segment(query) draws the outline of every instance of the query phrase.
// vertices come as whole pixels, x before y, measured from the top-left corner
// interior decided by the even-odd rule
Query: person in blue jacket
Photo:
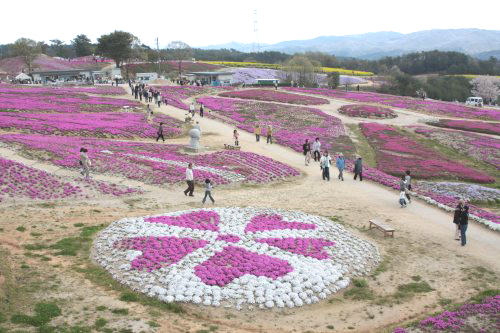
[[[338,179],[344,181],[343,172],[343,171],[345,168],[345,160],[342,153],[339,153],[339,154],[336,159],[336,166],[339,171]]]

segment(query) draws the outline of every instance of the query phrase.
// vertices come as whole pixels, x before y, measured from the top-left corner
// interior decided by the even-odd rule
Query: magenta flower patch
[[[251,252],[240,247],[230,246],[226,246],[222,251],[217,253],[212,257],[203,263],[195,267],[195,274],[206,284],[224,286],[236,279],[246,274],[250,274],[256,276],[264,276],[273,279],[286,275],[293,270],[292,266],[286,261],[268,256]]]
[[[323,239],[313,238],[264,238],[260,239],[256,239],[257,242],[266,243],[272,246],[277,247],[290,252],[300,254],[306,256],[312,257],[318,259],[328,259],[329,257],[328,253],[322,248],[326,247],[333,246],[334,242]]]
[[[142,255],[132,261],[131,266],[133,269],[140,270],[144,269],[150,272],[153,270],[176,263],[188,254],[199,248],[206,246],[208,242],[204,240],[196,240],[188,238],[166,237],[139,237],[135,238],[125,239],[116,243],[116,247],[124,249],[131,249],[143,252]]]
[[[219,216],[216,212],[204,211],[200,211],[189,213],[178,216],[165,216],[146,218],[146,222],[166,224],[169,225],[194,229],[205,230],[218,231],[218,224],[220,220]]]
[[[315,224],[299,222],[289,222],[283,220],[282,216],[278,215],[259,215],[251,219],[253,220],[245,227],[245,232],[255,232],[269,230],[281,230],[286,229],[307,230],[311,230],[316,228]]]

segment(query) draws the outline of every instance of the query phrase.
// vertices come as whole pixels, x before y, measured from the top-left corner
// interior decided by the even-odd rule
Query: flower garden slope
[[[394,118],[398,116],[392,109],[383,107],[363,104],[356,104],[354,105],[343,105],[338,109],[339,113],[344,114],[351,117],[376,118]]]
[[[0,136],[0,141],[7,142],[12,147],[19,147],[20,153],[42,156],[42,159],[62,167],[73,169],[79,169],[79,147],[85,147],[89,150],[88,155],[93,164],[92,168],[93,172],[116,175],[150,184],[173,184],[185,181],[185,169],[189,162],[193,162],[195,180],[201,182],[208,177],[217,185],[237,182],[258,183],[266,183],[300,175],[297,170],[284,164],[263,156],[251,153],[238,151],[224,151],[194,156],[183,154],[181,145],[174,145],[104,140],[88,138],[66,137],[35,135],[12,134]]]
[[[231,90],[235,88],[231,87],[227,87],[195,86],[152,86],[157,90],[161,92],[163,100],[166,100],[168,104],[181,109],[185,110],[189,110],[189,106],[182,101],[186,99],[198,95],[216,94],[222,91]]]
[[[272,90],[266,89],[252,89],[248,90],[242,90],[222,93],[218,95],[224,97],[247,99],[263,101],[277,102],[293,104],[306,105],[314,105],[329,104],[328,100],[321,98],[317,98],[303,95],[295,94]]]
[[[51,87],[43,86],[15,85],[6,84],[4,85],[0,85],[0,93],[19,93],[23,94],[27,93],[31,94],[54,95],[66,95],[83,94],[110,95],[123,95],[127,93],[122,87],[112,86],[66,86],[68,85]]]
[[[434,126],[473,132],[483,133],[487,134],[500,135],[500,123],[486,122],[476,121],[456,120],[444,119],[440,119],[436,122],[427,122],[427,124]]]
[[[348,285],[350,277],[368,274],[379,261],[378,251],[375,246],[352,235],[341,226],[321,217],[297,212],[270,209],[232,207],[174,212],[162,215],[123,219],[112,224],[98,235],[94,243],[94,259],[109,271],[116,280],[150,296],[166,302],[187,302],[212,306],[227,306],[239,309],[299,307],[318,302]],[[251,227],[255,220],[269,220],[265,228]],[[309,225],[307,229],[300,228],[301,225]]]
[[[226,98],[203,97],[196,100],[203,104],[213,112],[205,114],[207,115],[232,124],[243,130],[253,133],[255,125],[259,124],[262,128],[262,135],[266,136],[267,125],[271,125],[273,130],[273,137],[278,143],[300,152],[305,139],[313,140],[318,136],[322,143],[322,149],[326,149],[332,152],[342,152],[347,155],[354,155],[354,149],[352,142],[347,135],[340,119],[326,114],[318,109],[272,103],[237,100]]]
[[[421,179],[438,178],[447,178],[471,181],[482,183],[493,183],[495,179],[484,173],[448,159],[437,152],[425,147],[421,144],[399,133],[391,126],[375,123],[360,123],[359,125],[364,135],[370,144],[375,149],[377,157],[377,168],[383,171],[396,176],[401,175],[407,170],[411,170],[414,177]]]
[[[313,94],[335,98],[346,99],[352,101],[377,103],[399,108],[422,112],[436,116],[443,116],[473,119],[483,119],[487,120],[500,121],[500,112],[497,110],[470,107],[454,103],[429,100],[424,100],[408,97],[368,92],[356,92],[318,88],[294,88],[286,87],[285,90],[309,94]]]
[[[136,193],[141,193],[140,190],[95,180],[72,179],[70,180],[33,168],[17,162],[6,159],[0,157],[0,202],[5,202],[7,198],[48,200],[72,198],[77,199],[82,199],[104,194],[104,195],[121,196]]]
[[[132,138],[136,137],[147,138],[155,138],[160,121],[164,123],[163,130],[164,136],[169,137],[177,136],[181,134],[182,123],[174,118],[160,114],[156,114],[152,119],[153,124],[147,122],[144,114],[139,113],[123,112],[83,113],[31,113],[9,112],[0,112],[0,129],[12,129],[41,134],[58,135],[69,135],[107,138],[111,137],[116,138]]]

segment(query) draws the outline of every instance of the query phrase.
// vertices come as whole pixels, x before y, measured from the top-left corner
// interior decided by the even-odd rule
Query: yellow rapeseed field
[[[274,69],[278,69],[276,70],[282,69],[282,65],[276,64],[259,63],[251,62],[240,62],[218,61],[199,61],[210,64],[222,65],[232,67],[249,67],[253,68]],[[374,74],[371,72],[360,71],[354,70],[350,70],[341,68],[321,67],[321,72],[327,73],[338,72],[339,74],[359,76],[371,76]]]

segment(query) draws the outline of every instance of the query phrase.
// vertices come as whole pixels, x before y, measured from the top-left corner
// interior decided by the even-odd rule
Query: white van
[[[467,97],[466,104],[469,105],[482,107],[483,105],[483,99],[480,97],[469,97],[468,99]]]

